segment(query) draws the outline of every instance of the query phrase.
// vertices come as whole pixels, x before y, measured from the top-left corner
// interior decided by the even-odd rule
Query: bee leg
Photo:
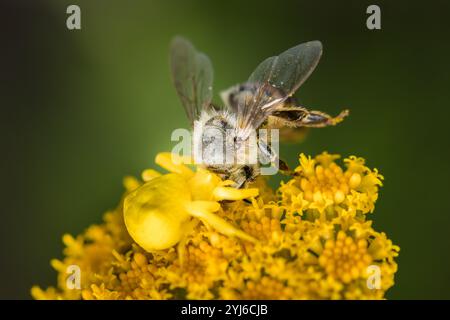
[[[229,184],[235,189],[239,189],[242,188],[245,184],[248,178],[244,169],[238,168],[238,169],[231,172],[228,178],[231,181],[233,181],[233,184]],[[241,200],[239,199],[238,199],[236,200]]]
[[[331,116],[325,113],[318,111],[307,111],[306,115],[299,122],[300,126],[313,127],[323,127],[333,125],[333,126],[343,121],[344,118],[349,115],[349,110],[343,110],[339,115],[335,117],[331,117]]]
[[[264,161],[265,162],[278,165],[278,168],[282,174],[287,175],[292,175],[293,171],[289,169],[289,167],[286,162],[279,158],[279,157],[276,153],[271,147],[271,146],[260,140],[259,145],[260,155]]]
[[[288,176],[292,176],[296,175],[295,171],[289,168],[289,167],[286,162],[281,159],[279,159],[279,169],[282,174]]]
[[[345,110],[341,112],[338,116],[332,117],[324,112],[318,111],[310,111],[303,107],[297,106],[288,106],[290,107],[283,108],[273,113],[272,116],[276,118],[279,123],[285,126],[290,127],[322,127],[339,124],[345,117],[349,115],[349,110]]]
[[[155,163],[172,173],[177,173],[189,177],[193,176],[194,172],[188,167],[184,164],[191,164],[190,158],[180,156],[176,154],[167,152],[162,153],[158,153],[155,159]]]
[[[257,242],[257,240],[246,233],[236,228],[231,224],[220,217],[214,213],[220,209],[220,204],[216,202],[210,201],[192,201],[186,205],[186,210],[193,216],[201,220],[219,232],[225,235],[232,237],[234,236],[239,238],[253,243]]]
[[[333,126],[343,121],[344,118],[349,115],[349,111],[344,109],[339,115],[335,117],[331,117],[331,116],[323,112],[319,111],[309,111],[304,118],[300,120],[300,125],[302,126],[320,128],[320,127]]]

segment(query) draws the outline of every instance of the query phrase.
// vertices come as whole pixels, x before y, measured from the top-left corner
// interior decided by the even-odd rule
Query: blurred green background
[[[324,54],[318,68],[297,94],[304,105],[335,114],[347,107],[351,109],[351,117],[337,127],[313,130],[303,145],[281,145],[281,154],[291,165],[295,164],[299,151],[313,155],[325,150],[346,156],[354,154],[366,158],[370,167],[377,167],[386,178],[372,219],[377,230],[385,232],[401,248],[396,284],[387,294],[391,299],[450,298],[450,200],[449,103],[449,1],[412,2],[408,1],[234,1],[78,1],[55,0],[51,1],[2,1],[0,7],[0,62],[1,148],[0,299],[30,298],[29,289],[33,284],[50,285],[55,283],[55,273],[49,265],[49,259],[61,256],[63,233],[77,234],[93,223],[101,221],[102,213],[115,206],[122,192],[122,176],[129,174],[138,175],[145,168],[154,166],[153,159],[157,152],[172,149],[170,135],[173,129],[189,125],[170,81],[168,63],[168,44],[174,35],[181,34],[191,39],[196,46],[209,55],[214,65],[216,91],[246,79],[260,61],[299,43],[315,39],[323,41]],[[66,9],[69,4],[79,4],[82,12],[82,31],[69,31],[66,27]],[[382,12],[382,30],[371,31],[366,28],[366,7],[374,3],[380,5]]]

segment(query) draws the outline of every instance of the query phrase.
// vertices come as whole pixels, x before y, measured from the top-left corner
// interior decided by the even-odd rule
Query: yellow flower
[[[124,179],[126,191],[116,210],[106,213],[103,224],[90,226],[84,233],[75,237],[64,235],[64,259],[50,262],[58,273],[57,287],[44,289],[33,287],[31,293],[35,299],[383,299],[386,291],[394,285],[394,276],[397,270],[395,259],[399,250],[385,235],[374,230],[365,214],[373,211],[383,176],[365,166],[363,159],[355,157],[344,159],[344,168],[337,163],[339,156],[324,153],[313,158],[300,154],[300,165],[295,169],[296,175],[274,192],[261,176],[245,191],[231,189],[215,175],[202,169],[193,170],[185,165],[166,162],[167,154],[158,155],[157,162],[173,173],[165,174],[149,169],[143,172],[141,181],[131,177]],[[175,231],[172,238],[160,248],[153,247],[160,244],[146,230],[158,231],[154,224],[142,229],[142,235],[132,234],[150,214],[156,214]],[[68,266],[79,266],[81,273],[80,290],[67,287]],[[189,211],[200,200],[209,220],[190,215]],[[374,270],[379,272],[379,277],[373,280]],[[138,220],[124,222],[132,216]]]
[[[333,213],[342,209],[349,210],[355,213],[364,213],[373,212],[375,202],[378,196],[378,189],[382,184],[383,176],[380,175],[376,169],[372,170],[365,166],[364,159],[352,156],[343,160],[347,169],[343,169],[334,161],[341,157],[338,155],[331,155],[325,152],[313,159],[302,154],[300,156],[300,164],[295,171],[297,175],[287,183],[282,185],[280,188],[282,200],[289,212],[301,212],[307,210],[313,210],[317,212],[322,216],[326,213],[326,209],[332,207]]]
[[[329,275],[336,279],[340,280],[345,284],[349,283],[353,280],[357,279],[363,275],[368,266],[372,263],[372,258],[367,251],[367,242],[363,239],[356,240],[351,237],[346,235],[344,231],[340,231],[335,239],[330,239],[326,240],[323,250],[320,254],[319,259],[319,264],[325,271]]]

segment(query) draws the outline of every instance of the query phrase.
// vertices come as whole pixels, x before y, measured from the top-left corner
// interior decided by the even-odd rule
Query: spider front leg
[[[162,167],[170,172],[180,174],[191,178],[195,173],[188,167],[184,164],[190,164],[192,160],[188,157],[183,157],[176,154],[167,152],[158,153],[155,159],[155,163]]]
[[[177,246],[178,255],[181,267],[182,266],[183,266],[185,260],[186,250],[186,244],[189,236],[197,225],[199,221],[197,219],[193,219],[190,221],[184,226],[182,231],[183,235],[180,240]]]
[[[233,187],[221,186],[214,188],[213,194],[214,198],[218,201],[227,200],[233,201],[242,200],[258,196],[259,192],[258,188],[237,189]],[[227,182],[226,180],[225,183]]]
[[[253,243],[258,241],[252,237],[244,232],[236,228],[232,225],[214,213],[220,209],[220,204],[216,202],[210,201],[192,201],[186,205],[186,209],[188,213],[206,223],[219,232],[225,235],[232,237],[234,236]]]

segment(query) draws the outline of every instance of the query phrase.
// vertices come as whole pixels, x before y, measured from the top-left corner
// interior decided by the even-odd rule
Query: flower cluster
[[[294,177],[274,191],[268,187],[263,178],[256,179],[253,187],[259,188],[259,196],[250,200],[228,201],[221,202],[221,209],[216,214],[258,241],[252,242],[224,235],[203,223],[198,223],[188,236],[181,260],[176,247],[149,253],[137,245],[128,234],[123,219],[122,201],[114,211],[106,213],[102,224],[89,227],[83,234],[76,237],[65,235],[62,240],[66,246],[63,260],[54,260],[50,263],[58,271],[58,285],[44,290],[34,286],[31,291],[34,298],[39,299],[381,299],[393,284],[397,265],[394,259],[398,254],[399,247],[393,244],[384,233],[375,231],[366,215],[373,212],[383,178],[376,170],[369,169],[362,158],[350,157],[344,160],[341,166],[338,161],[339,156],[323,153],[313,158],[301,155]],[[78,265],[81,271],[81,289],[71,289],[67,287],[67,268],[71,265]],[[125,178],[126,195],[144,183],[133,178]],[[143,177],[150,175],[159,175],[153,171],[146,170]]]

